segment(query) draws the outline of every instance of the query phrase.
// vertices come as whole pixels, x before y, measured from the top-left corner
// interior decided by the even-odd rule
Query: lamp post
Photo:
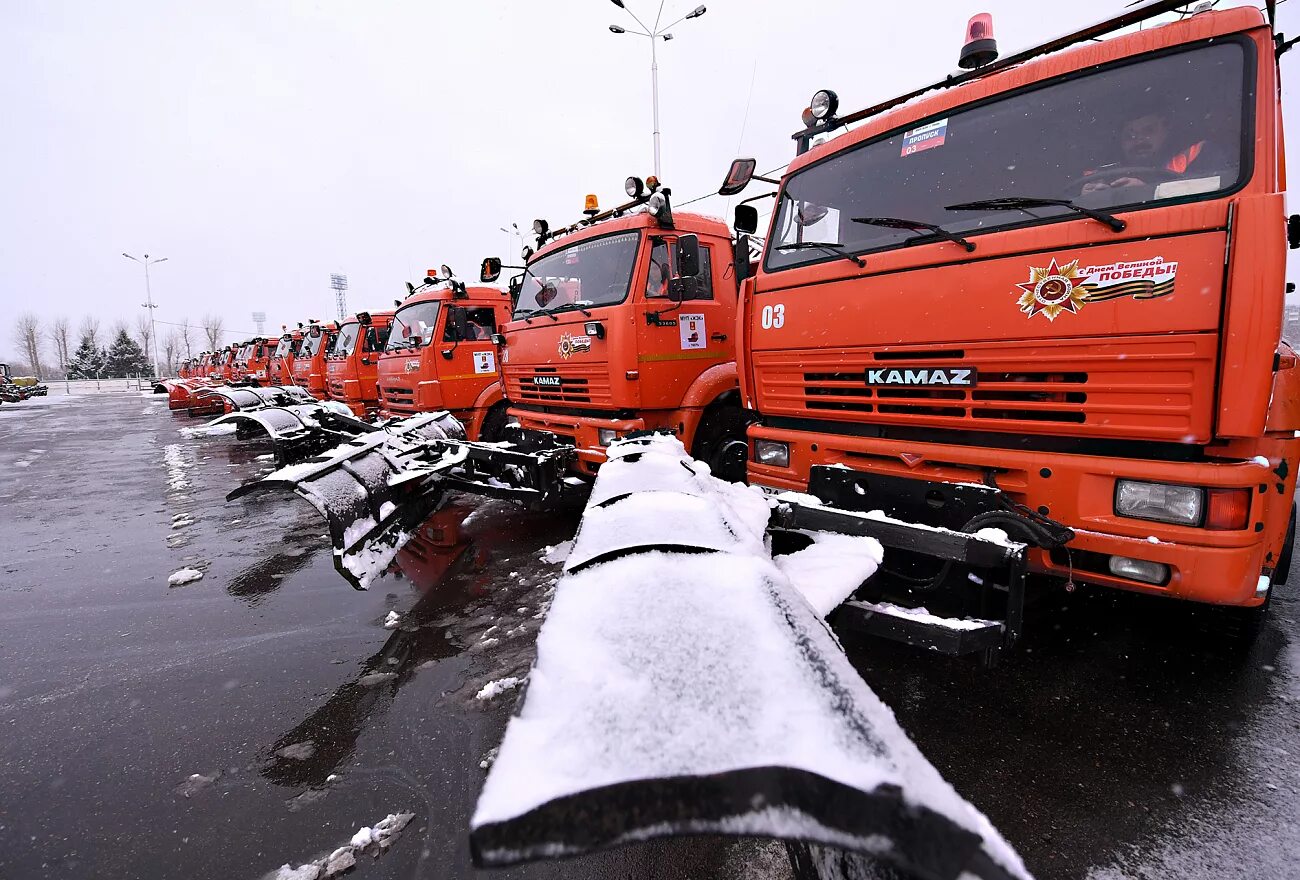
[[[649,38],[652,52],[652,62],[651,66],[652,82],[654,160],[654,175],[662,180],[660,162],[660,137],[656,40],[668,41],[674,38],[668,29],[683,21],[697,18],[705,14],[706,8],[703,4],[669,24],[660,27],[664,0],[661,0],[653,27],[648,27],[629,9],[625,5],[624,0],[610,0],[617,6],[625,10],[643,30],[631,30],[615,25],[609,25],[609,31],[615,34],[631,33]]]
[[[517,223],[511,222],[509,230],[505,227],[500,227],[498,229],[509,236],[513,236],[517,239],[517,243],[520,253],[522,253],[523,243],[523,237],[518,228]]]
[[[154,311],[158,306],[152,302],[149,268],[150,265],[167,261],[168,257],[152,258],[146,253],[141,260],[123,251],[122,256],[143,265],[146,284],[146,303],[141,305],[148,310],[150,321],[150,330],[153,352],[154,378],[162,378],[157,357],[158,342],[156,332],[156,326],[154,318]]]

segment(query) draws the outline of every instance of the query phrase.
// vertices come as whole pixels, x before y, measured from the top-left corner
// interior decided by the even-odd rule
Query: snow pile
[[[561,542],[556,545],[546,547],[541,556],[542,561],[551,564],[558,564],[566,561],[573,547],[573,541],[570,540]]]
[[[191,487],[187,479],[186,469],[187,465],[181,446],[177,444],[169,444],[164,447],[164,464],[168,473],[168,489],[172,492],[181,492]]]
[[[615,442],[601,471],[577,539],[540,634],[526,699],[507,730],[472,817],[471,847],[477,863],[492,866],[566,855],[672,834],[723,833],[806,840],[873,854],[926,876],[1027,877],[1019,859],[982,814],[959,796],[909,740],[890,711],[858,676],[819,614],[763,546],[768,504],[752,490],[715,479],[690,459],[675,438]],[[787,565],[822,606],[880,561],[878,544],[819,541]],[[823,576],[833,582],[824,592],[807,585]]]
[[[175,572],[168,577],[168,584],[173,587],[180,586],[203,579],[203,571],[189,567],[185,567]]]
[[[475,700],[485,701],[490,700],[503,693],[515,688],[521,683],[521,679],[517,677],[506,677],[488,683],[481,688],[475,695]]]
[[[349,843],[314,861],[294,867],[286,863],[273,873],[266,876],[266,880],[319,880],[342,875],[356,865],[356,856],[373,847],[386,851],[399,837],[401,832],[414,817],[414,813],[405,812],[389,815],[372,827],[364,826],[353,835]]]
[[[814,543],[802,550],[790,554],[774,557],[773,561],[823,618],[836,608],[878,569],[882,561],[884,550],[879,541],[873,538],[830,533],[810,533]]]
[[[396,629],[400,624],[401,620],[401,616],[395,611],[390,610],[387,615],[383,623],[383,627],[386,629]]]
[[[232,434],[237,431],[237,425],[230,423],[217,424],[214,422],[198,426],[181,428],[179,432],[183,437],[190,438],[214,436]]]

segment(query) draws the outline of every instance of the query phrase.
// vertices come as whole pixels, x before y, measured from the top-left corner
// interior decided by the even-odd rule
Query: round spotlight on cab
[[[838,108],[838,96],[834,91],[827,89],[816,91],[812,98],[809,107],[814,118],[819,121],[824,121],[834,116]]]
[[[440,265],[440,276],[445,279],[450,279],[454,274],[451,268],[445,264]]]
[[[629,176],[625,181],[625,191],[628,196],[633,199],[640,198],[644,191],[644,183],[640,178],[633,176]]]
[[[549,230],[549,224],[543,219],[534,219],[532,228],[535,234],[540,237],[545,237]]]

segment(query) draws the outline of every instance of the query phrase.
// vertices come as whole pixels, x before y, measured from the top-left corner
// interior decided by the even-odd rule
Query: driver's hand
[[[1084,184],[1081,191],[1083,195],[1101,191],[1110,188],[1110,185],[1102,181],[1093,181]]]
[[[1143,186],[1146,184],[1143,180],[1133,177],[1122,177],[1111,181],[1111,186],[1115,188],[1120,188],[1134,186]]]

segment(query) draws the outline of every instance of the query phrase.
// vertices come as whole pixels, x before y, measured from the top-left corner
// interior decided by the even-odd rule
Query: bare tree
[[[53,321],[47,333],[52,344],[59,367],[60,372],[66,375],[68,363],[70,359],[70,347],[71,327],[69,319],[65,317],[59,317]]]
[[[153,336],[153,328],[147,314],[141,314],[136,317],[135,328],[135,336],[141,342],[146,361],[152,364],[157,358],[157,352],[152,349],[151,344],[154,343]]]
[[[173,329],[165,338],[162,346],[164,354],[164,366],[168,373],[175,373],[178,360],[184,345],[181,333]]]
[[[100,346],[98,335],[100,328],[100,322],[98,318],[91,316],[87,316],[82,321],[79,329],[80,335],[84,338],[89,338],[92,347],[98,348]]]
[[[209,350],[215,351],[220,347],[220,340],[224,332],[224,319],[220,316],[209,314],[203,317],[202,324],[204,330],[209,344]]]
[[[192,348],[193,342],[193,328],[189,325],[188,316],[181,319],[180,335],[181,341],[186,358],[193,358]]]
[[[30,369],[37,375],[41,375],[40,350],[41,329],[38,317],[30,312],[24,312],[17,317],[14,332],[14,342],[18,345],[24,356]]]

